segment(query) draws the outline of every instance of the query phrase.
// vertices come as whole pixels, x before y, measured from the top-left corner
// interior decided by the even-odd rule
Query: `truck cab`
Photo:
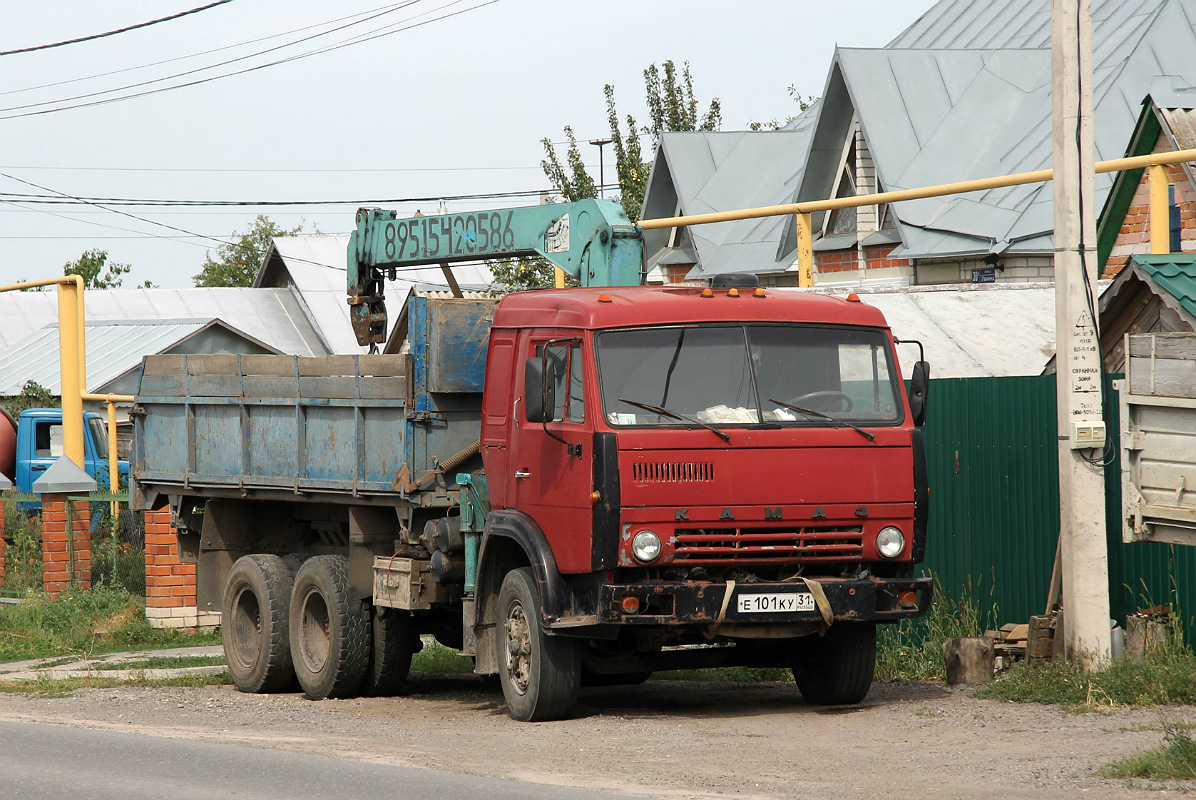
[[[32,484],[64,453],[61,408],[35,408],[26,410],[18,417],[14,472],[14,486],[18,492],[32,492]],[[102,415],[87,410],[84,414],[85,471],[104,489],[110,486],[108,478],[108,437]],[[128,477],[128,461],[118,461],[119,475]]]

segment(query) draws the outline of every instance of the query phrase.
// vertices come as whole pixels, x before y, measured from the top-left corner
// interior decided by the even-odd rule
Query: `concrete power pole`
[[[1101,353],[1095,319],[1097,269],[1094,185],[1093,82],[1090,0],[1052,0],[1054,259],[1056,317],[1061,561],[1066,654],[1088,668],[1109,658],[1110,638],[1107,549],[1104,515],[1103,469],[1088,462],[1102,459],[1104,442],[1102,415]],[[1082,438],[1089,448],[1098,434],[1100,449],[1078,449]]]

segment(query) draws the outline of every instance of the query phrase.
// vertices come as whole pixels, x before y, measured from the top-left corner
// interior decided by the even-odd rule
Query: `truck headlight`
[[[884,528],[877,534],[876,541],[877,549],[882,556],[886,558],[895,558],[901,554],[905,547],[905,541],[904,536],[900,529],[890,526]]]
[[[653,561],[660,555],[662,547],[659,536],[651,530],[642,530],[633,537],[631,544],[632,553],[637,560],[645,563]]]

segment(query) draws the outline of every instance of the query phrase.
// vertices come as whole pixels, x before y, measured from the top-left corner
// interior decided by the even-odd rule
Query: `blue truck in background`
[[[10,479],[18,492],[30,493],[34,482],[63,454],[62,427],[62,410],[57,408],[33,408],[25,410],[15,421],[8,413],[0,414],[0,471]],[[88,411],[84,413],[85,471],[98,482],[101,491],[109,488],[108,437],[103,417],[96,412]],[[117,463],[121,479],[127,479],[129,465],[125,459]],[[26,508],[36,510],[40,505],[32,502]]]

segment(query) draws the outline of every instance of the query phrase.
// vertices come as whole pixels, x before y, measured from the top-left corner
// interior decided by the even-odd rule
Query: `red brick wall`
[[[169,509],[145,512],[146,584],[147,616],[156,627],[195,627],[198,623],[196,596],[196,565],[182,563],[178,557],[177,542]]]
[[[854,270],[858,268],[857,252],[855,248],[840,250],[815,252],[815,270],[820,273],[837,272]]]
[[[91,566],[90,523],[90,505],[88,500],[70,501],[71,508],[68,521],[67,496],[60,494],[43,494],[42,500],[43,564],[43,586],[46,596],[53,600],[60,593],[73,585],[82,589],[90,588]]]
[[[1130,205],[1122,222],[1115,242],[1102,274],[1106,278],[1115,277],[1128,262],[1130,255],[1150,253],[1149,201],[1150,197],[1149,170],[1144,170]],[[1168,170],[1169,184],[1175,187],[1176,203],[1180,209],[1181,225],[1181,246],[1183,252],[1196,252],[1196,192],[1180,165],[1169,165]],[[1170,152],[1173,148],[1160,136],[1160,143],[1153,152]],[[1170,224],[1169,219],[1164,222],[1170,238]]]
[[[860,264],[859,252],[855,247],[839,250],[815,252],[815,270],[820,273],[829,273],[856,270]],[[897,246],[895,243],[865,247],[863,251],[863,261],[866,269],[874,269],[894,267],[910,267],[910,262],[906,259],[893,259],[888,257]]]

